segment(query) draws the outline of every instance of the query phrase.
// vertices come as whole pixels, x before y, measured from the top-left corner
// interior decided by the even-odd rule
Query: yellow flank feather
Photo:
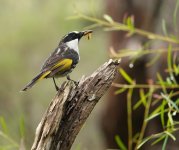
[[[43,74],[42,75],[37,81],[38,81],[44,78],[49,74],[50,74],[51,71],[48,71]]]
[[[71,68],[72,63],[72,59],[64,59],[60,61],[52,68],[52,70],[60,67],[60,70],[59,71],[63,70],[67,70]]]

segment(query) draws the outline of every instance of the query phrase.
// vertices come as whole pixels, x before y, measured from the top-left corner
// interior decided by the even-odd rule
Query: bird
[[[89,40],[91,38],[92,30],[87,30],[83,31],[73,31],[68,33],[67,35],[63,36],[57,47],[50,55],[43,64],[39,74],[34,77],[21,91],[26,91],[31,88],[39,81],[45,78],[52,78],[55,86],[55,88],[58,92],[59,88],[56,83],[55,78],[61,77],[65,77],[66,75],[67,80],[73,81],[75,84],[76,86],[77,84],[77,82],[71,79],[69,75],[76,66],[80,59],[79,48],[79,42],[82,37],[87,36]]]

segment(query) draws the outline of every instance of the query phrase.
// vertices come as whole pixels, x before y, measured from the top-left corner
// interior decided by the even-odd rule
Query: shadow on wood
[[[90,114],[94,107],[98,101],[105,93],[111,85],[112,81],[114,80],[118,65],[119,65],[119,60],[111,60],[110,60],[97,69],[93,74],[88,77],[82,77],[79,82],[78,86],[75,86],[72,82],[68,81],[63,83],[60,88],[55,97],[50,104],[47,110],[37,128],[35,138],[33,145],[31,149],[34,150],[55,150],[59,149],[64,150],[69,150],[71,147],[74,141],[82,126]]]

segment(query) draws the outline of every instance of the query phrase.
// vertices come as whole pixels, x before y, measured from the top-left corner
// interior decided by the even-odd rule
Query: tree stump
[[[82,126],[90,114],[96,104],[99,100],[105,93],[111,85],[111,84],[115,77],[119,63],[119,60],[111,60],[110,60],[97,69],[93,74],[88,77],[82,77],[79,82],[78,86],[75,86],[72,82],[68,81],[63,83],[60,88],[55,97],[50,104],[37,128],[33,145],[31,150],[69,150],[71,147],[74,141]]]

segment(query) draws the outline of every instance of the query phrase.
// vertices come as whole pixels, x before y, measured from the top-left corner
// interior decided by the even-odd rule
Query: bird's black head
[[[85,30],[87,31],[82,31],[80,32],[76,31],[70,32],[62,38],[61,42],[65,42],[63,43],[69,42],[73,40],[78,39],[78,41],[84,36],[89,34],[92,33],[92,30]]]

